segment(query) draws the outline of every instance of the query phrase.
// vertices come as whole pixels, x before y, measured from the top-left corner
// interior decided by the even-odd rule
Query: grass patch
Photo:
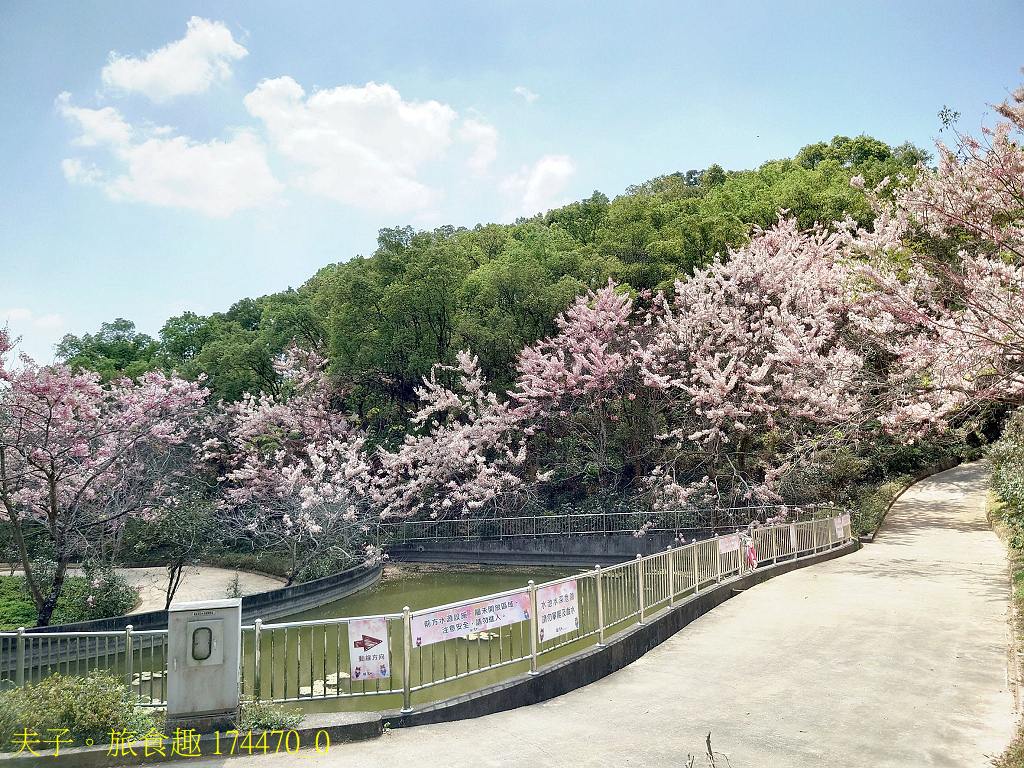
[[[239,721],[239,731],[286,731],[297,727],[305,717],[299,709],[288,709],[281,705],[265,702],[257,702],[251,699],[243,699],[241,703]]]
[[[285,578],[289,575],[291,565],[289,557],[285,554],[280,554],[272,552],[257,553],[251,552],[224,552],[204,556],[203,562],[211,566],[229,569],[238,569]]]

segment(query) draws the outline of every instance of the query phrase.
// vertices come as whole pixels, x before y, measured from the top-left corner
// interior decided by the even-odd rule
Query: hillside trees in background
[[[349,407],[374,422],[373,438],[392,438],[391,425],[404,422],[417,407],[416,389],[435,363],[454,367],[458,349],[472,349],[484,375],[500,392],[509,388],[516,378],[515,361],[520,349],[556,332],[555,318],[588,290],[599,290],[609,278],[636,291],[673,291],[676,280],[747,242],[754,227],[770,228],[782,208],[804,228],[831,225],[849,215],[861,225],[869,225],[876,215],[869,201],[848,182],[859,174],[872,187],[884,178],[913,177],[930,155],[909,145],[893,147],[862,135],[808,145],[793,158],[770,161],[753,171],[727,171],[719,167],[662,176],[635,186],[613,200],[597,191],[586,199],[510,225],[482,225],[471,229],[443,227],[429,233],[403,227],[382,230],[375,253],[324,267],[302,287],[258,298],[242,299],[225,312],[202,316],[187,312],[169,319],[155,342],[121,319],[103,327],[98,334],[67,338],[58,352],[62,362],[99,371],[109,380],[113,375],[133,375],[158,367],[194,379],[204,373],[215,400],[237,401],[247,392],[277,394],[280,383],[273,362],[292,342],[330,357],[330,372],[347,383]]]

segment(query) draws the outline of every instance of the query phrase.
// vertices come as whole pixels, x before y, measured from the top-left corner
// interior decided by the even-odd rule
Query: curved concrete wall
[[[464,563],[499,565],[558,565],[592,567],[596,564],[611,565],[635,558],[637,554],[648,555],[680,544],[674,532],[648,534],[640,537],[629,534],[591,534],[559,535],[522,538],[455,540],[427,540],[387,546],[389,558],[397,562]],[[681,532],[688,542],[709,537],[713,532],[707,529]]]

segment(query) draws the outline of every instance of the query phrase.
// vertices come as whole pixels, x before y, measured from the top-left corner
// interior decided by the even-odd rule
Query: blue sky
[[[940,127],[935,113],[945,104],[962,112],[961,127],[972,132],[1022,79],[1024,4],[1014,2],[755,2],[601,3],[85,2],[43,3],[2,0],[0,14],[0,320],[23,338],[22,350],[47,363],[62,334],[94,332],[101,322],[125,316],[153,335],[173,313],[222,311],[236,300],[299,285],[323,265],[373,251],[378,228],[410,223],[418,227],[509,220],[600,191],[612,196],[652,176],[719,163],[730,169],[751,168],[837,134],[867,133],[888,142],[930,146]]]

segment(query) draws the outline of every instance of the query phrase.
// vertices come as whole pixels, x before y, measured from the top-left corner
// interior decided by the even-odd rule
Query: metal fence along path
[[[687,601],[705,588],[745,574],[761,565],[811,556],[847,543],[852,537],[848,513],[819,519],[754,527],[751,532],[715,536],[644,557],[552,581],[417,611],[308,621],[265,623],[259,619],[243,628],[239,686],[244,697],[262,701],[307,702],[356,700],[390,696],[405,711],[411,711],[416,698],[422,703],[484,687],[523,671],[537,672],[540,663],[573,653],[647,619],[655,612]],[[96,668],[121,674],[142,705],[158,707],[166,703],[167,630],[135,631],[130,627],[120,632],[36,633],[0,632],[0,684],[24,686],[53,674],[83,675]]]

